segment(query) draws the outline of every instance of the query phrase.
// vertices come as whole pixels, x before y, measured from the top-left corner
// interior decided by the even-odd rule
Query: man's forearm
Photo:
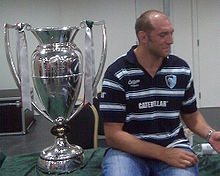
[[[182,118],[188,128],[195,133],[201,137],[205,139],[207,139],[208,134],[210,130],[211,129],[212,129],[205,120],[201,113],[198,110],[197,112],[190,114],[182,114]]]
[[[118,131],[113,133],[115,133],[116,134],[111,134],[111,136],[107,137],[107,141],[110,146],[129,153],[142,157],[146,157],[155,159],[162,160],[163,158],[163,154],[166,149],[166,148],[149,142],[143,141],[128,133],[123,131]]]

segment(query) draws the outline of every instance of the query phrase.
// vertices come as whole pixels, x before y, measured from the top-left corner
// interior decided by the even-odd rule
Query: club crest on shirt
[[[175,87],[177,81],[177,77],[174,75],[169,75],[165,76],[166,85],[171,89]]]

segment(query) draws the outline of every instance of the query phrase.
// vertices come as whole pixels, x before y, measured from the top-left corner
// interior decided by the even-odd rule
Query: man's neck
[[[163,61],[163,58],[161,57],[157,57],[145,51],[144,50],[143,48],[139,47],[137,47],[134,51],[134,52],[139,63],[152,77],[154,77],[157,71],[160,67]]]

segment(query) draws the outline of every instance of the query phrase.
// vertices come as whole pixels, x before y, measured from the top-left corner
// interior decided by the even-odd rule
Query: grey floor
[[[53,136],[50,132],[50,130],[53,125],[48,121],[44,118],[38,116],[36,117],[35,118],[35,123],[29,129],[27,134],[23,135],[18,135],[0,136],[0,150],[8,156],[12,156],[17,155],[43,151],[43,149],[53,144],[54,140]],[[203,114],[207,121],[211,126],[217,130],[220,130],[220,108],[203,108],[205,109],[200,109],[201,113]],[[104,140],[99,140],[99,147],[106,146],[106,144]]]

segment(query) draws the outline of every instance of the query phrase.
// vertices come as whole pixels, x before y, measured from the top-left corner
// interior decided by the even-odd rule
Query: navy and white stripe
[[[175,119],[179,118],[180,112],[178,111],[157,111],[155,112],[136,113],[132,113],[128,114],[126,118],[126,122],[129,122],[133,120],[140,121],[144,121],[158,119]]]
[[[119,71],[115,73],[115,76],[120,80],[125,77],[128,77],[129,75],[129,77],[141,75],[144,75],[144,72],[142,70],[138,69],[123,69],[119,70]]]
[[[165,74],[165,75],[169,74],[173,74],[177,75],[181,74],[190,75],[190,69],[186,67],[166,67],[162,69],[157,73],[160,74]]]
[[[179,147],[188,148],[192,148],[190,147],[189,146],[189,141],[186,139],[179,139],[174,141],[165,147],[167,147],[168,148]]]
[[[175,129],[173,130],[175,131],[169,132],[164,132],[152,134],[136,134],[135,136],[140,139],[147,139],[162,140],[168,139],[170,138],[178,135],[180,130],[181,130],[182,126],[181,122],[180,125]]]
[[[183,106],[187,105],[191,105],[192,103],[196,101],[196,96],[194,94],[192,98],[191,96],[188,100],[184,101],[183,101],[182,105],[183,103]]]
[[[125,105],[121,104],[113,103],[104,103],[100,105],[100,110],[103,111],[125,111],[126,108]]]
[[[166,97],[164,96],[168,97],[166,96],[182,97],[184,96],[185,90],[177,89],[179,90],[174,89],[170,90],[171,89],[153,88],[155,89],[150,88],[152,89],[143,90],[133,91],[128,91],[126,94],[126,99],[140,98],[156,96],[161,96]]]
[[[123,86],[118,83],[109,79],[104,79],[102,85],[104,87],[117,90],[120,91],[124,91],[124,88],[122,87]]]

